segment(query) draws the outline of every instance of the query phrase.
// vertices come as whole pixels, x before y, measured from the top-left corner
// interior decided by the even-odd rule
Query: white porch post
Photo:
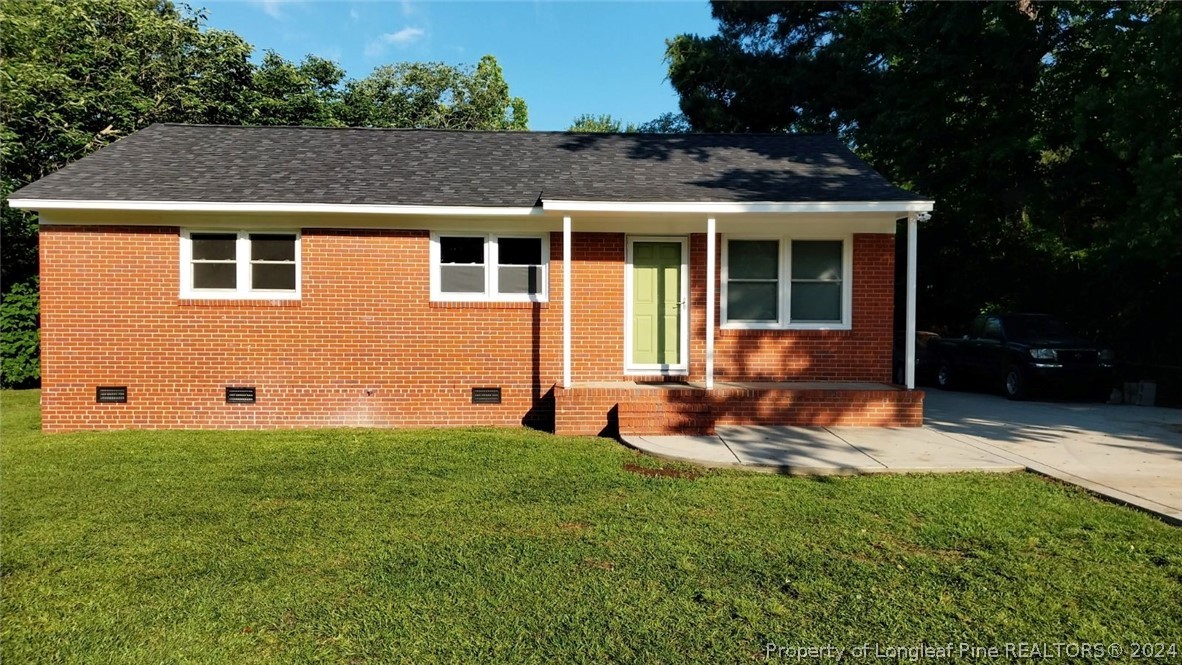
[[[714,379],[714,343],[715,309],[716,257],[716,219],[710,216],[707,220],[706,249],[706,348],[705,354],[706,364],[705,385],[707,390],[713,389]]]
[[[572,338],[571,323],[572,319],[571,304],[571,269],[572,219],[569,215],[563,217],[563,388],[570,389],[572,380]]]
[[[907,258],[906,291],[905,356],[905,385],[908,390],[913,390],[915,386],[916,299],[917,265],[916,267],[918,217],[917,213],[909,213],[907,220]]]

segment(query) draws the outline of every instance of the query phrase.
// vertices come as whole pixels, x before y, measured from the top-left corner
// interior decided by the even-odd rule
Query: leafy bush
[[[29,282],[15,284],[9,292],[0,298],[0,387],[30,387],[38,384],[40,377],[39,344],[39,294],[36,278]]]

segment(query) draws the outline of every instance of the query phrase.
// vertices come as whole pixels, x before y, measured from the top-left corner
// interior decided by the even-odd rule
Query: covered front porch
[[[555,238],[553,254],[562,256],[552,300],[562,300],[562,375],[554,390],[555,433],[616,436],[634,434],[713,434],[717,425],[865,426],[921,426],[923,394],[914,390],[915,260],[917,226],[930,202],[835,204],[742,204],[738,206],[686,206],[665,210],[644,209],[644,204],[614,204],[609,211],[583,203],[553,202],[546,209],[564,214],[561,237]],[[891,348],[894,337],[894,267],[895,221],[907,219],[906,297],[904,386],[891,385]],[[802,250],[827,250],[834,281],[824,284],[835,297],[831,316],[798,317],[797,303],[804,300],[807,282],[822,283],[792,266],[824,262],[823,251],[807,255]],[[578,249],[591,234],[620,233],[612,249],[625,257],[622,273],[607,278],[587,270],[591,255]],[[736,314],[737,305],[748,305],[733,296],[741,285],[754,294],[762,281],[779,287],[777,300],[745,317]],[[741,243],[754,261],[762,248],[772,257],[767,275],[737,271],[734,247]],[[639,304],[651,293],[651,320],[669,322],[647,340]],[[605,352],[624,356],[616,377],[593,361]],[[640,353],[646,340],[656,349],[656,360]],[[614,255],[609,252],[593,259],[601,266]],[[623,333],[609,332],[622,315]],[[619,351],[601,341],[618,337]],[[585,315],[588,300],[597,314]],[[640,255],[642,246],[657,258]],[[623,305],[602,308],[618,299]]]

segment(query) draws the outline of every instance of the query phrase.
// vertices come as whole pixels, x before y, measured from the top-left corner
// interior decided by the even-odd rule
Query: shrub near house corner
[[[39,343],[39,295],[35,279],[32,283],[17,283],[0,301],[0,385],[7,387],[27,387],[36,385],[40,378]]]

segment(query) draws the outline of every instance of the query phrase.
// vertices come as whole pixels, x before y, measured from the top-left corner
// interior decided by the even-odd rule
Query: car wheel
[[[952,366],[948,361],[941,361],[938,367],[936,375],[936,382],[938,387],[944,390],[948,390],[953,387],[954,373]]]
[[[1024,370],[1019,366],[1010,366],[1006,372],[1004,382],[1004,391],[1007,398],[1013,400],[1022,400],[1026,398],[1028,394],[1028,382],[1026,378]]]

